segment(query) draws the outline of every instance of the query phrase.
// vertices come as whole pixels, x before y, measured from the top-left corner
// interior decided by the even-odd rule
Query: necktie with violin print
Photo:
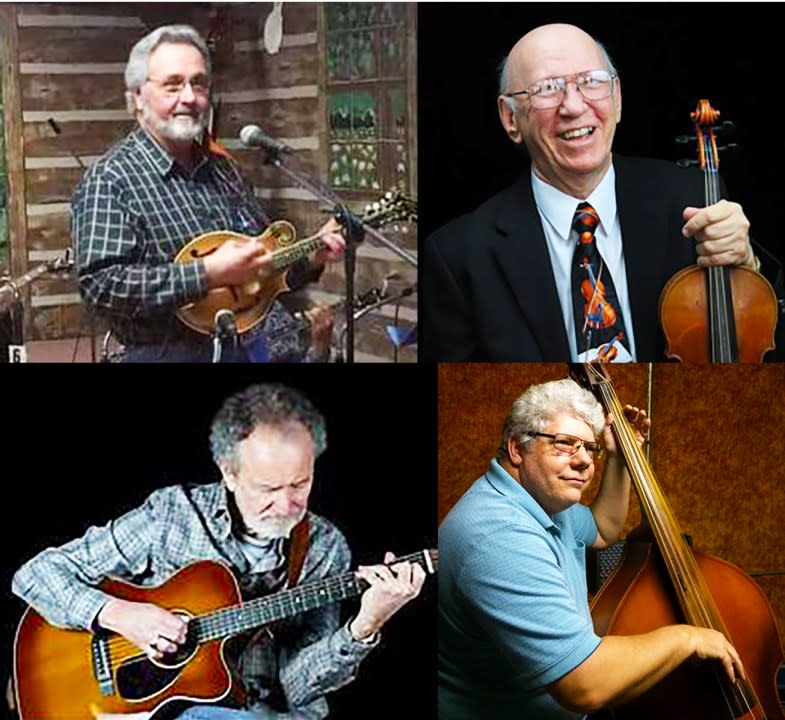
[[[574,320],[578,355],[593,349],[598,349],[598,360],[612,360],[616,354],[614,346],[618,341],[629,351],[629,345],[625,331],[624,321],[612,277],[596,245],[595,232],[600,220],[596,211],[588,202],[581,202],[577,207],[573,220],[572,227],[578,235],[572,261],[571,274]]]

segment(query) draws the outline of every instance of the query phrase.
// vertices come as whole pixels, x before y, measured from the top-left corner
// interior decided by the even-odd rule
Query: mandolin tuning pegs
[[[689,159],[681,159],[676,161],[676,165],[681,168],[685,168],[693,166],[697,166],[699,164],[697,160]]]
[[[691,144],[697,141],[697,137],[693,135],[680,135],[675,138],[675,143],[680,144]]]

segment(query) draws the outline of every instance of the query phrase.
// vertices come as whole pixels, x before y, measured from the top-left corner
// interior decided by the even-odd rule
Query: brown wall
[[[272,217],[292,220],[302,237],[315,231],[325,220],[323,205],[274,168],[264,167],[262,154],[239,147],[239,130],[248,123],[260,124],[268,134],[293,143],[301,169],[318,177],[326,176],[327,130],[324,97],[324,30],[320,3],[287,3],[283,9],[283,44],[277,55],[268,54],[261,40],[265,20],[273,8],[273,3],[227,3],[13,3],[2,15],[13,26],[12,66],[19,96],[5,108],[17,137],[10,138],[9,153],[23,168],[24,201],[20,220],[12,231],[12,275],[61,253],[70,243],[68,204],[83,171],[74,158],[75,154],[87,165],[128,132],[135,124],[125,111],[123,72],[131,46],[152,28],[169,23],[190,23],[205,35],[215,33],[215,96],[221,98],[216,127],[217,136],[234,152]],[[29,340],[70,337],[86,331],[75,280],[43,278],[33,284],[26,302]],[[395,271],[402,278],[389,286],[392,293],[416,281],[416,270],[386,249],[378,250],[367,241],[358,252],[355,292],[359,294],[379,285],[384,277]],[[357,322],[355,347],[360,358],[392,360],[392,346],[384,332],[394,308],[393,304]],[[327,270],[313,299],[333,304],[345,295],[343,264],[338,262]],[[403,321],[416,322],[416,294],[403,301]],[[416,110],[411,102],[410,157],[416,158]],[[409,252],[416,250],[416,231],[398,237]],[[404,348],[398,360],[415,361],[416,348]],[[47,119],[53,117],[61,131],[57,136]],[[362,201],[352,208],[361,212]]]
[[[697,366],[663,364],[613,367],[610,374],[620,402],[648,408],[647,392],[651,380],[651,464],[683,532],[691,535],[696,549],[725,558],[753,576],[771,601],[785,645],[785,469],[782,434],[785,423],[785,365]],[[491,365],[469,364],[438,366],[439,452],[439,522],[475,479],[485,472],[497,446],[504,418],[515,398],[531,384],[566,377],[566,365],[511,364]],[[624,535],[640,521],[637,497],[633,497]],[[589,488],[587,502],[597,489]]]

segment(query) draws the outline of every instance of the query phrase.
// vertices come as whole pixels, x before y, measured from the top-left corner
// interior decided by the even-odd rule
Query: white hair
[[[182,44],[189,44],[196,48],[205,59],[208,76],[211,72],[211,66],[209,50],[205,41],[202,37],[192,26],[184,25],[170,25],[157,28],[136,43],[130,53],[125,72],[125,83],[126,87],[125,96],[128,110],[131,115],[136,115],[136,106],[134,100],[134,92],[145,84],[148,78],[149,58],[156,48],[165,43]]]
[[[513,439],[519,443],[528,442],[559,414],[567,414],[585,422],[591,427],[596,438],[601,432],[606,422],[602,407],[592,393],[581,387],[570,378],[560,380],[532,386],[516,399],[505,421],[501,441],[496,454],[497,461],[501,462],[508,458],[508,440]]]

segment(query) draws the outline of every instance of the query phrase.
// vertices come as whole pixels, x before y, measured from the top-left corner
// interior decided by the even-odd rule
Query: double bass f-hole
[[[777,299],[772,287],[762,275],[746,267],[712,266],[704,269],[696,265],[681,270],[670,279],[661,293],[659,310],[661,323],[667,344],[666,357],[687,362],[761,362],[766,352],[774,348],[774,335],[777,319]],[[691,117],[695,125],[698,155],[698,161],[680,162],[681,166],[697,163],[704,173],[705,206],[713,205],[721,199],[719,176],[719,155],[715,132],[720,114],[706,99],[701,99]],[[688,138],[681,137],[678,142],[685,142]]]

